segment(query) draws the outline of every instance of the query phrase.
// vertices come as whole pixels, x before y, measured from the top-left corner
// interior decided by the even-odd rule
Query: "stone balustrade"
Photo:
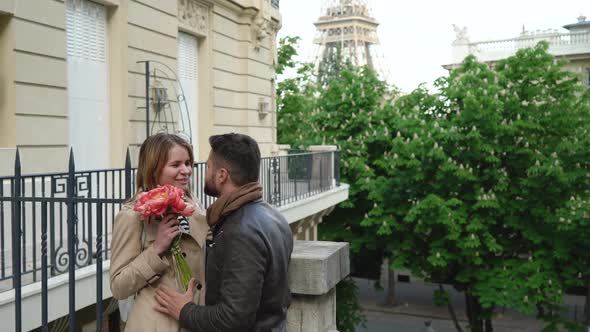
[[[475,42],[463,41],[465,42],[454,42],[453,47],[452,64],[460,64],[466,56],[472,54],[476,56],[481,62],[494,61],[514,55],[519,50],[524,48],[533,47],[540,41],[545,41],[549,43],[549,53],[557,56],[564,55],[582,54],[590,52],[590,31],[566,33],[559,33],[552,31],[553,32],[533,33],[525,34],[515,38]]]

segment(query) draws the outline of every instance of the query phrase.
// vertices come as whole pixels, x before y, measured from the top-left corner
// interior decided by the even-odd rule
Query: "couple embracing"
[[[286,317],[291,298],[287,277],[288,268],[293,247],[292,233],[287,222],[279,212],[262,200],[262,188],[259,183],[260,155],[258,144],[249,136],[238,134],[213,135],[209,140],[211,147],[205,177],[205,193],[218,199],[205,211],[196,205],[190,184],[194,161],[191,145],[178,136],[163,133],[149,137],[140,148],[136,182],[138,194],[123,206],[116,218],[113,228],[110,284],[113,297],[120,300],[134,298],[125,329],[127,332],[142,331],[177,331],[181,330],[204,331],[286,331]],[[173,213],[167,214],[158,223],[150,218],[144,220],[134,207],[142,193],[167,185],[182,189],[187,205],[197,206],[194,213],[186,218]],[[177,244],[192,278],[185,293],[174,265],[173,243]]]

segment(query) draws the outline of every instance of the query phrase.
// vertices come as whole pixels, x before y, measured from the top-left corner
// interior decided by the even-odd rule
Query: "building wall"
[[[276,33],[280,27],[280,13],[266,0],[97,0],[96,2],[107,6],[110,137],[91,137],[87,138],[108,140],[111,153],[110,167],[123,167],[126,147],[130,145],[134,154],[146,135],[145,107],[145,66],[137,61],[156,60],[176,70],[178,53],[177,35],[180,30],[198,38],[198,87],[196,92],[198,104],[195,116],[198,122],[197,159],[205,160],[209,150],[207,139],[210,135],[229,132],[239,132],[253,136],[260,144],[263,156],[271,154],[276,143],[276,120],[273,96],[274,65],[276,57]],[[66,0],[19,0],[0,8],[0,148],[20,148],[24,173],[65,170],[69,148],[72,142],[68,136],[68,103],[66,39]],[[269,114],[260,114],[261,103],[268,106]]]
[[[0,52],[2,56],[0,72],[3,73],[1,79],[3,95],[0,107],[2,133],[0,137],[0,147],[8,148],[19,146],[23,163],[33,165],[42,161],[46,169],[53,169],[64,165],[62,156],[66,154],[68,143],[67,119],[65,8],[62,1],[45,1],[41,7],[36,1],[22,0],[15,3],[8,15],[2,15],[0,31]],[[32,166],[24,170],[37,171],[38,167]]]
[[[580,75],[582,85],[586,86],[586,87],[590,88],[590,54],[584,56],[570,57],[572,58],[565,57],[570,62],[564,67],[568,70]]]
[[[543,40],[549,44],[548,52],[557,58],[568,60],[565,69],[579,75],[582,85],[590,88],[590,22],[586,21],[586,17],[581,15],[577,23],[564,26],[567,32],[560,32],[554,29],[542,31],[523,31],[518,37],[506,39],[471,42],[467,36],[467,28],[455,27],[456,39],[452,45],[452,56],[451,63],[443,66],[447,71],[459,67],[466,56],[472,54],[476,56],[478,60],[492,65],[502,59],[515,55],[518,50],[528,47],[533,47]]]

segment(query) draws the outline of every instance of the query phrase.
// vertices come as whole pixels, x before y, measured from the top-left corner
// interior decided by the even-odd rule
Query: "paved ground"
[[[426,283],[398,283],[396,290],[398,305],[393,307],[382,306],[386,295],[385,290],[375,290],[374,281],[365,279],[355,279],[359,288],[360,299],[366,314],[368,322],[366,328],[358,327],[356,332],[421,332],[426,331],[424,321],[431,321],[435,332],[456,332],[446,307],[437,307],[433,305],[432,294],[438,286]],[[546,324],[532,317],[510,310],[503,310],[500,307],[494,320],[494,332],[540,332]],[[572,320],[581,316],[584,304],[584,298],[577,296],[566,296],[567,311],[564,315]],[[463,295],[448,287],[454,307],[461,324],[466,332],[466,319]]]
[[[385,314],[380,312],[368,311],[366,312],[367,322],[366,327],[357,327],[356,332],[421,332],[425,331],[425,320],[429,320],[435,332],[457,332],[450,321],[446,320],[437,320],[427,319],[419,317],[395,314]]]

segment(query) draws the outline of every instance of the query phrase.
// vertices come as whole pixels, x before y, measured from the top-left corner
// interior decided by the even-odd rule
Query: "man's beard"
[[[205,182],[204,193],[209,196],[215,197],[219,197],[219,191],[214,186],[213,184],[212,186],[206,178]]]

